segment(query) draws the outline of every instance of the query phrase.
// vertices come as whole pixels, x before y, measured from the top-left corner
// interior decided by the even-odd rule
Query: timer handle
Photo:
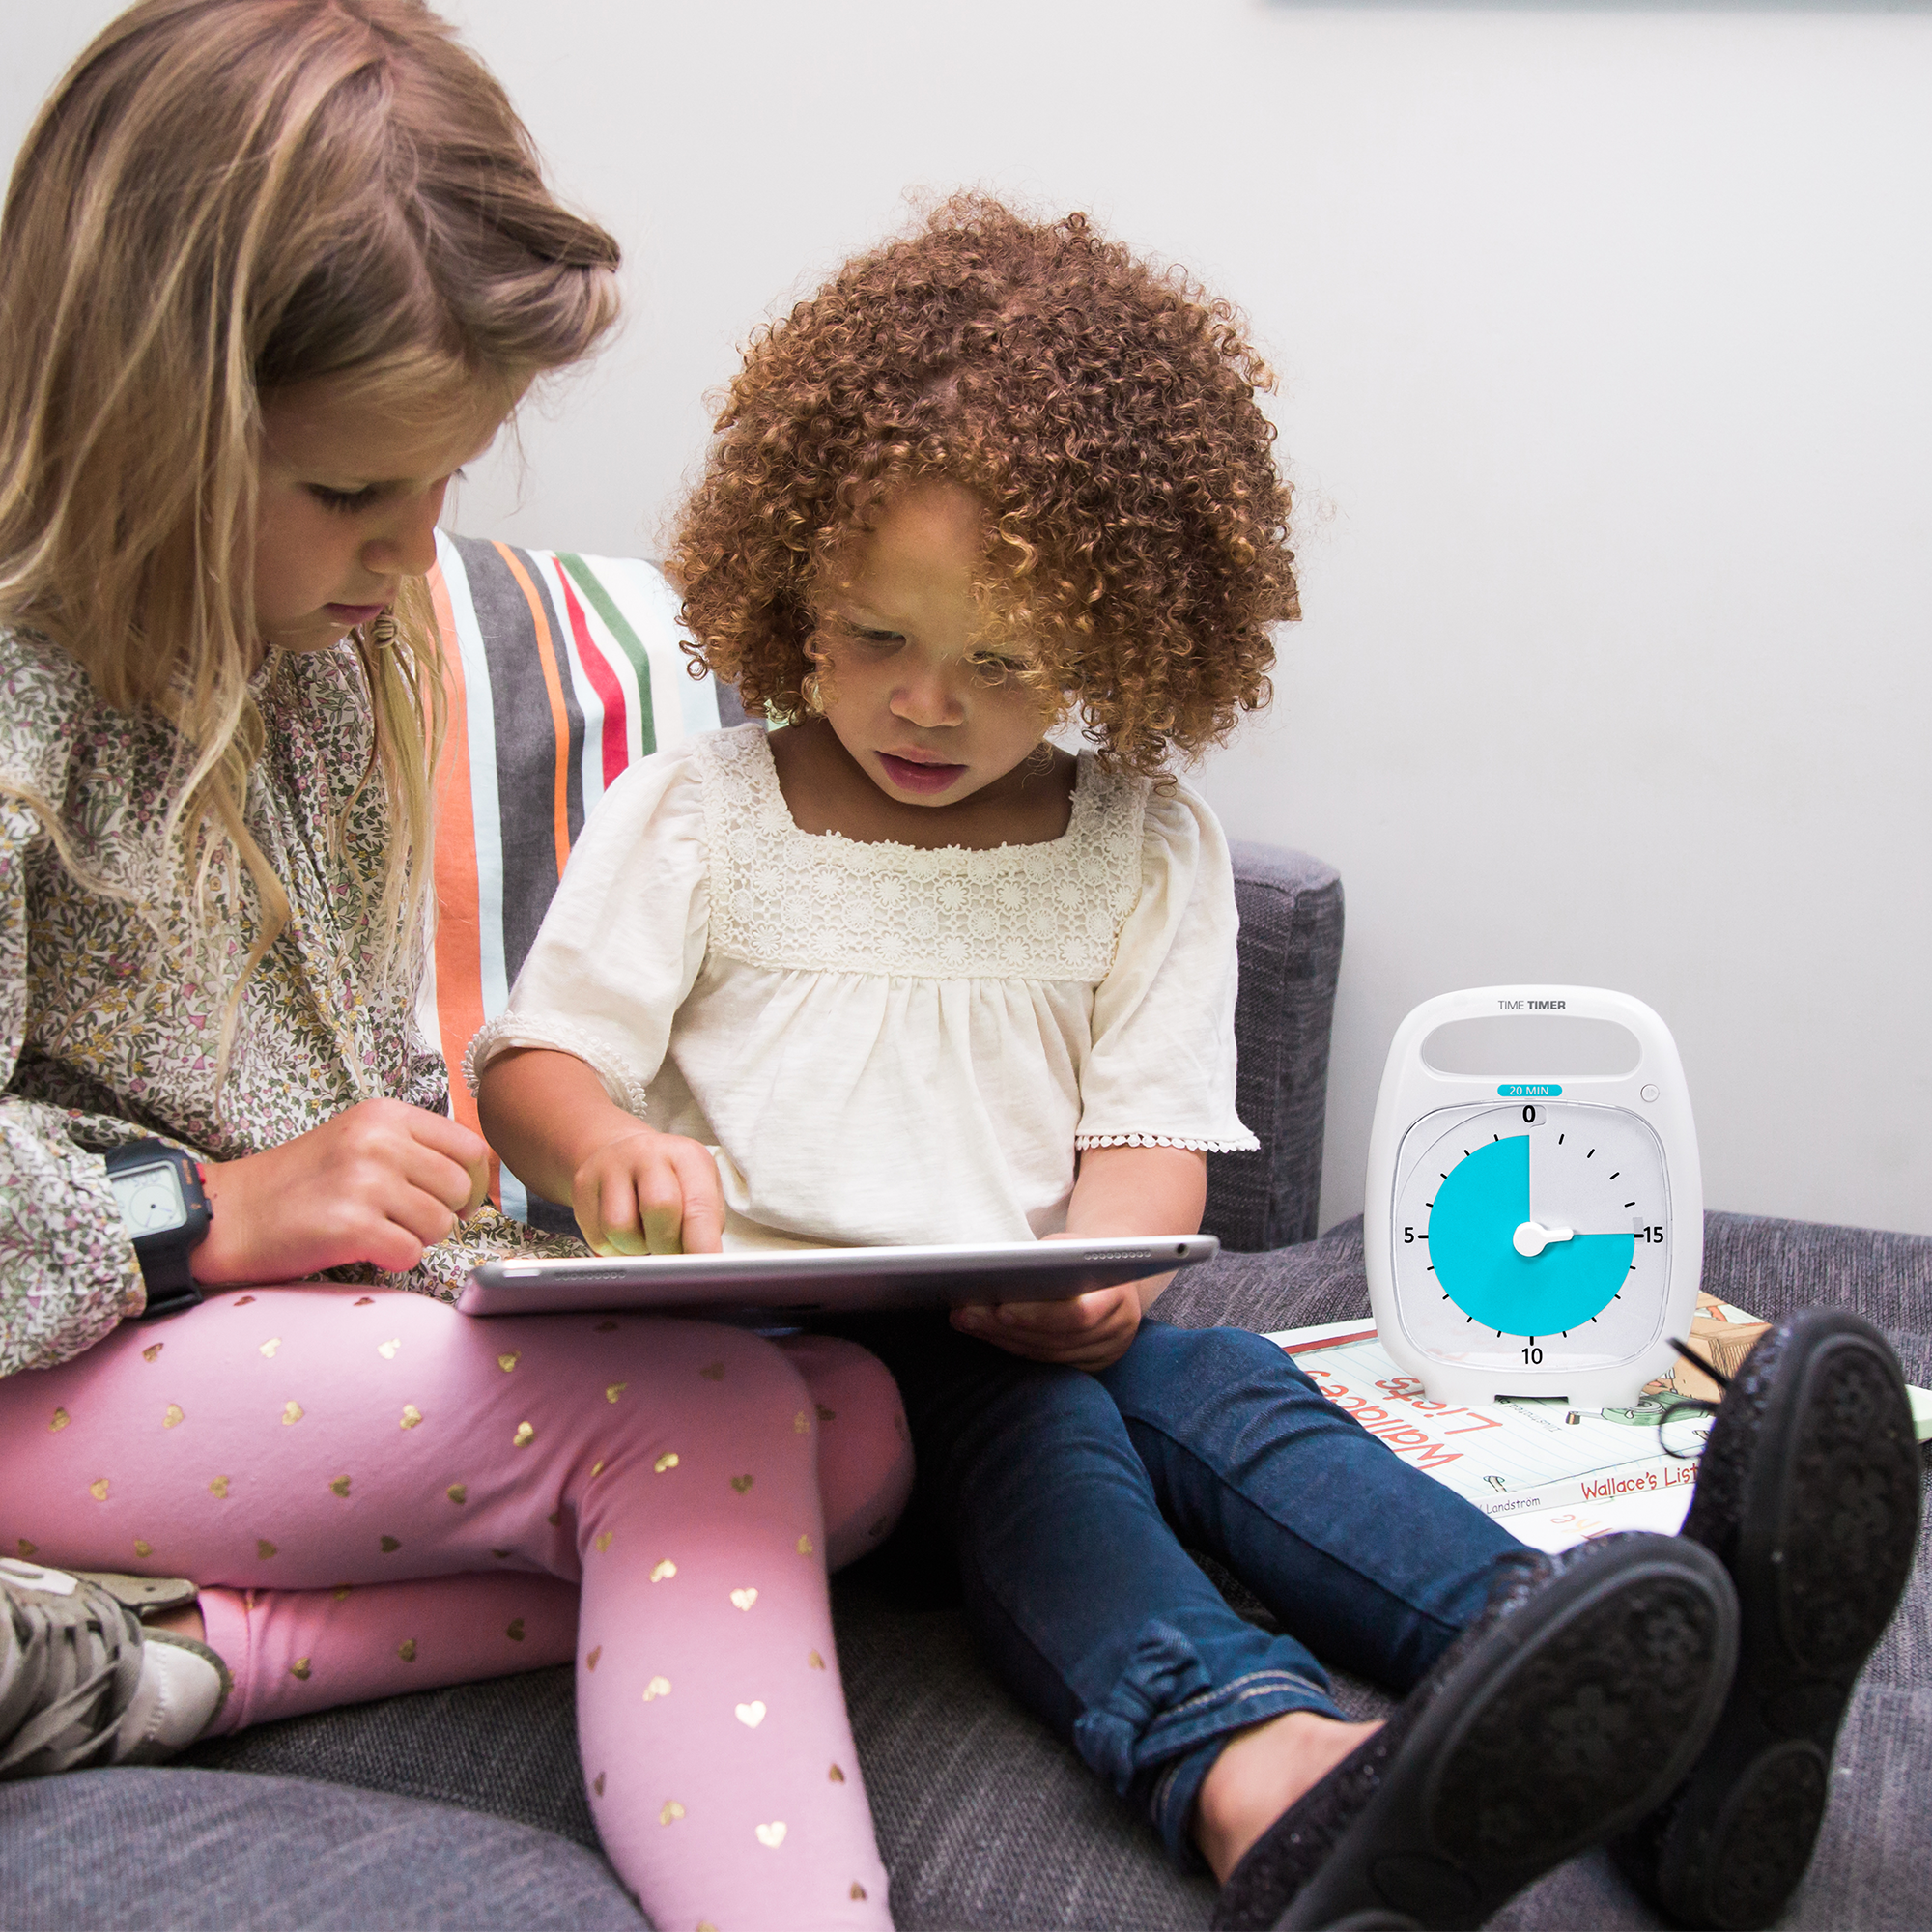
[[[1392,1068],[1411,1051],[1420,1059],[1420,1047],[1429,1035],[1445,1024],[1464,1019],[1552,1016],[1607,1020],[1624,1026],[1639,1043],[1639,1061],[1629,1076],[1662,1073],[1681,1083],[1681,1067],[1672,1038],[1661,1016],[1641,1000],[1607,988],[1529,982],[1463,989],[1434,997],[1413,1009],[1402,1023],[1391,1045],[1388,1065]]]

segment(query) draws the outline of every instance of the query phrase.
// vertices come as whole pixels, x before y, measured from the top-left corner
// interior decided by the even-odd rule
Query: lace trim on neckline
[[[1083,753],[1066,831],[1054,840],[986,849],[917,847],[803,832],[790,815],[764,731],[752,724],[696,739],[712,879],[711,946],[752,965],[789,970],[877,973],[902,977],[1079,980],[1096,983],[1110,971],[1121,926],[1139,896],[1147,781],[1102,772]]]

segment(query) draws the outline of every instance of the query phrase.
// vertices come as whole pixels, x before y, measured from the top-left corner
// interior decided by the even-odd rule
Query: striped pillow
[[[744,714],[732,692],[688,674],[674,591],[652,563],[529,550],[438,532],[438,563],[429,580],[447,668],[448,727],[437,780],[436,918],[433,956],[418,1007],[423,1029],[450,1066],[454,1116],[476,1129],[476,1108],[459,1074],[463,1052],[479,1026],[500,1011],[558,884],[572,845],[607,787],[634,760]],[[505,1214],[574,1234],[569,1212],[529,1194],[513,1174],[493,1161],[494,1191]]]

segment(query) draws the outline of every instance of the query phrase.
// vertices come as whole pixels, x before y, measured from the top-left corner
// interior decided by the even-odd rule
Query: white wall
[[[1276,710],[1201,775],[1235,834],[1305,846],[1341,867],[1350,909],[1332,1075],[1324,1224],[1358,1208],[1368,1124],[1388,1035],[1411,1003],[1462,983],[1561,977],[1638,993],[1673,1025],[1692,1082],[1712,1206],[1932,1232],[1932,905],[1925,848],[1932,818],[1932,14],[1860,11],[1305,8],[1241,0],[979,0],[971,10],[897,0],[444,1],[508,83],[566,189],[617,231],[629,253],[630,318],[623,341],[526,430],[526,476],[494,460],[466,489],[464,528],[609,553],[644,549],[705,439],[701,394],[728,376],[747,327],[900,217],[902,188],[976,183],[1094,213],[1131,243],[1177,258],[1245,306],[1281,370],[1282,451],[1300,491],[1306,622],[1285,634]],[[36,99],[108,6],[11,3],[0,139],[11,151]]]

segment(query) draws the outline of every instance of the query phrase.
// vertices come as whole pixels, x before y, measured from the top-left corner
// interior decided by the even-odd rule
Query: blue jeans
[[[1405,1691],[1482,1607],[1495,1558],[1521,1546],[1496,1523],[1386,1447],[1327,1400],[1279,1348],[1243,1330],[1180,1328],[1146,1321],[1123,1357],[1100,1375],[1027,1363],[926,1318],[873,1318],[842,1325],[892,1367],[906,1403],[921,1472],[902,1549],[925,1537],[951,1548],[975,1632],[1006,1682],[1104,1778],[1146,1806],[1177,1863],[1199,1869],[1190,1831],[1200,1786],[1231,1733],[1296,1709],[1339,1717],[1321,1659]],[[1238,1616],[1182,1546],[1211,1555],[1248,1586],[1284,1627],[1273,1635]]]

